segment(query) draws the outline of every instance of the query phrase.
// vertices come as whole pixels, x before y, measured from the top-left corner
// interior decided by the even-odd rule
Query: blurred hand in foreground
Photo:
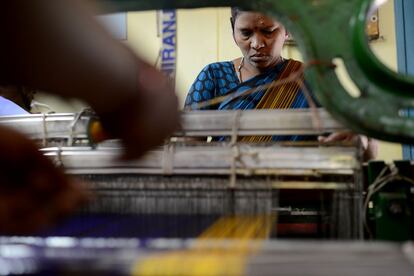
[[[42,155],[34,144],[23,135],[11,129],[5,128],[0,126],[0,169],[0,234],[28,234],[41,229],[74,210],[82,203],[87,200],[87,194],[80,188],[80,183],[76,183],[65,175],[61,169],[55,167],[51,161]]]

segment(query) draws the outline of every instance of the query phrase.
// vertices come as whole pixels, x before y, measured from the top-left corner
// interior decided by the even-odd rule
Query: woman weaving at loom
[[[207,65],[200,73],[191,87],[186,99],[185,105],[187,109],[200,110],[212,109],[217,110],[279,109],[296,108],[308,108],[312,105],[317,106],[312,96],[303,85],[303,66],[301,62],[290,59],[285,59],[280,55],[288,34],[284,26],[279,22],[260,13],[249,11],[244,11],[238,8],[231,8],[231,22],[234,41],[240,49],[243,56],[232,61],[218,62]],[[377,149],[376,142],[366,137],[347,132],[345,133],[334,133],[326,137],[318,137],[319,142],[349,141],[353,139],[360,138],[364,147],[366,159],[371,159],[375,157]],[[281,141],[291,141],[306,140],[310,137],[298,136],[257,136],[244,138],[244,141],[252,142]]]

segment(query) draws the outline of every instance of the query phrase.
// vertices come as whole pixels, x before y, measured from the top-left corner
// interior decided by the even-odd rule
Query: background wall
[[[187,92],[197,75],[204,66],[215,61],[231,60],[240,56],[240,52],[233,41],[229,19],[231,14],[229,8],[212,9],[178,10],[177,15],[177,71],[176,88],[182,106]],[[151,64],[155,64],[161,44],[157,29],[157,18],[155,10],[146,12],[131,12],[127,14],[127,38],[125,42],[140,56]],[[388,2],[379,10],[380,29],[381,39],[371,42],[372,49],[385,64],[396,71],[397,67],[394,8],[394,0]],[[85,105],[79,101],[62,102],[57,98],[41,95],[37,95],[37,100],[50,104],[57,112],[78,111]],[[400,144],[381,143],[378,159],[389,161],[402,158],[402,149]],[[300,55],[294,46],[286,46],[283,52],[283,57],[301,59]]]
[[[394,0],[390,0],[382,6],[379,12],[380,33],[381,37],[380,39],[372,42],[371,45],[373,51],[382,62],[394,71],[398,71],[397,58],[397,50],[396,45],[394,5]],[[378,159],[389,161],[402,159],[402,148],[401,144],[396,144],[384,142],[381,142],[380,146]]]

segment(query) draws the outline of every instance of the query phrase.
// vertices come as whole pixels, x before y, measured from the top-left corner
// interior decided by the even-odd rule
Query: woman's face
[[[275,65],[279,61],[281,53],[287,34],[284,26],[280,23],[260,13],[252,12],[241,12],[236,18],[234,25],[234,38],[244,57],[244,62],[247,62],[254,67],[260,70],[263,70]]]

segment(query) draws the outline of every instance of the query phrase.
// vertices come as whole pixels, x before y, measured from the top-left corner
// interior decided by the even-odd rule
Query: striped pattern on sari
[[[298,76],[298,81],[291,81],[277,86],[277,82],[287,78],[292,74],[299,71],[303,67],[302,63],[294,60],[288,60],[286,65],[279,77],[273,81],[257,105],[255,109],[286,109],[291,108],[293,103],[297,97],[301,89],[300,83],[304,81],[303,73]],[[246,142],[268,142],[272,140],[272,136],[246,136],[241,139],[241,141]]]

